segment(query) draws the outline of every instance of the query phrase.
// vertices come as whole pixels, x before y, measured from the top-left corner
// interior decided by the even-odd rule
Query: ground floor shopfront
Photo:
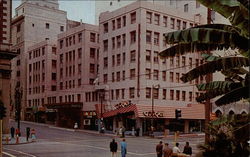
[[[126,134],[133,134],[133,131],[139,131],[139,135],[149,135],[153,133],[160,135],[164,133],[171,134],[176,131],[184,133],[200,132],[204,130],[205,109],[203,104],[190,104],[186,106],[182,107],[178,107],[182,111],[182,116],[180,120],[175,120],[175,110],[177,107],[171,106],[155,106],[153,114],[152,113],[152,107],[149,105],[132,104],[114,110],[103,113],[104,124],[107,131],[118,132],[121,127],[124,127],[126,131]]]

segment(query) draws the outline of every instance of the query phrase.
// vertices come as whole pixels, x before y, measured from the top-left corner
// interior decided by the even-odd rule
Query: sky
[[[94,1],[92,0],[59,0],[59,6],[60,10],[62,10],[67,11],[67,15],[68,19],[78,21],[80,21],[81,18],[83,22],[86,23],[94,24],[95,22],[95,8]],[[21,4],[21,0],[13,0],[12,5],[13,3],[13,7],[12,13],[13,17],[15,14],[15,8],[19,6]]]

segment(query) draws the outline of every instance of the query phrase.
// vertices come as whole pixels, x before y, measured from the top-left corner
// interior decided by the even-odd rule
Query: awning
[[[181,113],[182,115],[181,119],[205,119],[205,108],[204,104],[187,104],[189,105],[178,107],[180,106],[154,106],[154,112],[153,117],[156,118],[163,118],[174,119],[175,117],[175,110],[177,109],[181,109]],[[128,106],[110,111],[103,113],[103,118],[115,116],[118,114],[121,114],[130,112],[134,112],[135,116],[135,117],[144,118],[152,118],[152,107],[151,105],[133,104]]]
[[[80,108],[78,109],[82,108],[83,104],[84,103],[76,102],[69,102],[65,103],[59,103],[49,104],[45,104],[45,106],[49,109],[56,109],[71,108]]]

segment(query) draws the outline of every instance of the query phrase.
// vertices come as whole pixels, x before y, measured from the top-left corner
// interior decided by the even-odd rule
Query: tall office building
[[[27,88],[27,78],[26,80],[27,72],[27,66],[28,48],[33,45],[40,42],[45,40],[56,41],[58,34],[65,31],[66,27],[67,20],[66,16],[66,12],[58,9],[59,7],[58,0],[47,0],[41,1],[23,0],[20,6],[16,7],[16,14],[12,21],[11,27],[12,33],[12,37],[13,49],[14,49],[21,54],[13,60],[12,63],[12,86],[11,93],[12,105],[15,101],[14,94],[15,96],[15,88],[18,87],[23,91],[22,100],[22,106],[21,115],[22,119],[26,119],[25,118],[26,107],[28,103],[27,98],[28,89]]]
[[[15,57],[17,54],[11,51],[11,28],[10,30],[11,23],[11,15],[12,1],[10,0],[0,0],[0,101],[4,104],[0,104],[3,105],[7,108],[6,113],[7,111],[6,116],[3,120],[4,120],[3,125],[3,131],[4,133],[8,133],[9,129],[8,125],[11,106],[10,105],[10,87],[11,89],[10,83],[11,63],[11,59]]]

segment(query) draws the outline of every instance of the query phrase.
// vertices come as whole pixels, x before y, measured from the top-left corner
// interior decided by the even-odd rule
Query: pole
[[[205,103],[205,143],[209,143],[208,142],[210,138],[210,135],[208,133],[208,125],[210,121],[210,117],[211,107],[210,99],[207,99]],[[209,7],[207,10],[207,24],[211,24],[211,10]],[[212,74],[207,74],[205,80],[206,78],[206,83],[208,83],[212,81]],[[210,50],[208,50],[207,53],[210,54]]]
[[[2,126],[3,122],[2,124],[2,119],[0,119],[0,157],[2,157]]]
[[[152,134],[153,132],[153,123],[154,109],[154,85],[152,85],[152,95],[151,93],[152,97],[152,110],[151,117],[152,115],[151,120],[151,124]]]

